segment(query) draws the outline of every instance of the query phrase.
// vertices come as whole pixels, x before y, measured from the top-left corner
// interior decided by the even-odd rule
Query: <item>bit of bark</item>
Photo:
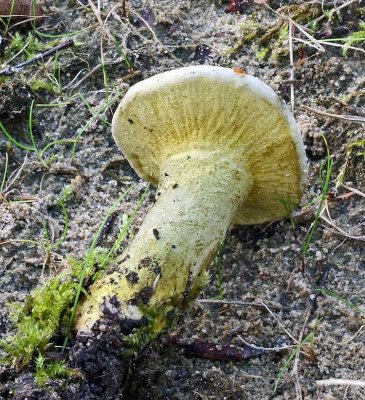
[[[122,17],[125,18],[127,17],[126,4],[126,0],[123,0],[122,3],[121,7],[122,13]]]
[[[247,3],[247,0],[231,0],[229,5],[225,10],[225,12],[230,13],[243,13],[244,9],[243,3]]]
[[[5,118],[12,118],[10,117],[20,118],[28,114],[31,103],[35,98],[36,96],[32,90],[24,81],[17,79],[13,79],[10,81],[6,81],[0,84],[0,117],[4,119]]]
[[[257,357],[265,353],[265,350],[254,348],[250,346],[246,346],[237,348],[230,345],[219,345],[212,343],[201,341],[195,341],[190,343],[180,340],[175,337],[170,337],[165,339],[164,344],[167,345],[174,345],[180,347],[186,355],[214,360],[229,361],[242,361],[250,358]]]
[[[100,246],[106,236],[110,231],[114,224],[118,215],[117,212],[113,212],[109,217],[104,226],[99,236],[96,241],[96,246]]]
[[[195,49],[195,53],[193,59],[193,61],[196,61],[200,63],[198,64],[204,64],[210,57],[211,59],[212,52],[210,47],[203,43],[201,44],[199,44]]]
[[[37,22],[42,23],[44,22],[44,16],[42,8],[38,5],[33,5],[31,0],[17,0],[13,2],[13,0],[2,0],[0,3],[0,17],[7,17],[11,18],[12,22],[19,22],[31,19],[37,19]]]
[[[325,267],[316,283],[317,289],[323,289],[328,280],[329,274],[330,276],[331,268],[329,267]],[[318,297],[323,294],[319,291],[316,291],[314,295],[310,300],[310,308],[311,314],[313,314],[317,311],[318,305]]]

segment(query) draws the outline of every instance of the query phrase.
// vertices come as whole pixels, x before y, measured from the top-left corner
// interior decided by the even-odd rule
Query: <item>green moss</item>
[[[261,47],[257,53],[256,52],[256,57],[258,60],[262,60],[265,59],[268,54],[269,50],[270,49],[266,47],[262,47],[262,49]]]
[[[365,23],[360,23],[359,26],[360,30],[353,32],[352,34],[345,38],[345,42],[346,41],[343,51],[345,55],[348,49],[348,46],[352,46],[358,44],[364,43],[365,41]]]
[[[35,368],[36,366],[35,378],[39,386],[45,386],[49,379],[68,377],[73,375],[77,375],[77,371],[71,369],[67,367],[65,360],[54,361],[50,361],[45,358],[42,354],[38,354],[37,358],[35,360]]]
[[[351,158],[354,156],[358,157],[362,157],[365,163],[365,139],[362,140],[358,140],[347,144],[346,147],[345,161],[344,162],[340,169],[335,181],[336,183],[336,187],[340,186],[344,183],[347,170],[349,166]]]
[[[11,357],[12,361],[23,366],[28,364],[32,360],[33,356],[36,352],[44,354],[50,345],[51,339],[65,330],[65,325],[70,315],[72,303],[75,295],[78,283],[78,277],[80,274],[80,263],[75,263],[69,272],[64,273],[53,278],[43,286],[34,290],[32,294],[28,296],[24,305],[17,303],[13,304],[12,320],[16,327],[17,332],[13,335],[8,337],[0,342],[4,349]]]
[[[5,61],[21,51],[25,56],[25,60],[22,61],[31,59],[41,52],[44,51],[57,44],[55,41],[45,43],[41,41],[36,37],[34,36],[33,32],[29,32],[26,36],[18,32],[15,32],[5,50],[3,59]]]
[[[134,358],[160,335],[172,326],[181,314],[180,308],[184,308],[184,304],[182,305],[174,299],[171,299],[171,305],[163,308],[154,306],[155,305],[149,306],[142,305],[140,308],[146,321],[144,325],[131,334],[124,337],[124,341],[125,349],[122,355],[125,358]],[[207,270],[203,270],[195,281],[195,284],[192,288],[186,301],[188,305],[206,286],[209,280],[209,274]]]
[[[204,269],[201,272],[197,278],[194,285],[191,289],[189,296],[188,303],[196,298],[206,286],[209,282],[210,276],[208,271]]]
[[[356,100],[365,97],[365,88],[360,88],[362,89],[352,91],[346,95],[345,95],[339,100],[342,102],[347,105],[354,99]]]
[[[42,91],[46,91],[52,94],[59,94],[61,93],[59,85],[56,85],[52,80],[38,79],[33,79],[29,84],[32,91],[36,93]]]
[[[135,357],[165,331],[169,329],[174,323],[180,314],[180,312],[176,307],[157,308],[153,306],[150,307],[146,306],[142,306],[141,309],[144,315],[144,318],[147,319],[147,323],[128,336],[124,336],[125,349],[122,354],[122,357],[127,358],[133,358]]]
[[[126,235],[133,220],[149,190],[148,185],[137,205],[135,210],[130,217],[125,216],[115,244],[111,249],[107,250],[96,247],[105,225],[116,208],[130,191],[129,189],[113,204],[102,221],[89,249],[86,253],[83,260],[68,259],[68,269],[56,276],[50,279],[44,284],[33,291],[26,299],[25,303],[13,303],[11,317],[14,324],[16,333],[0,341],[0,345],[8,355],[0,361],[23,367],[34,361],[36,369],[35,377],[40,385],[45,384],[49,378],[65,376],[77,373],[67,368],[64,361],[50,361],[47,357],[47,351],[52,350],[55,341],[59,341],[65,338],[64,348],[73,326],[73,320],[79,300],[80,294],[84,292],[85,281],[92,281],[95,276],[95,271],[100,268],[105,269],[109,267],[114,260],[118,249]],[[69,187],[64,187],[61,201],[67,200],[72,194]],[[145,341],[149,340],[146,332],[143,336]]]
[[[256,55],[259,60],[268,58],[273,62],[277,62],[279,58],[288,54],[288,46],[287,42],[288,36],[288,22],[280,18],[276,18],[274,23],[269,25],[262,22],[257,15],[253,15],[250,19],[239,25],[242,36],[237,45],[229,51],[229,55],[237,53],[243,46],[248,45],[255,44],[259,47]],[[287,5],[277,10],[281,15],[290,15],[293,20],[300,24],[307,24],[314,18],[321,14],[321,7],[311,4],[303,4],[299,5],[295,4],[293,5]]]

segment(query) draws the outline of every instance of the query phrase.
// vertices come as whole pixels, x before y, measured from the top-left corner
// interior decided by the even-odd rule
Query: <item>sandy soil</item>
[[[342,115],[365,116],[364,101],[365,66],[363,41],[354,42],[355,50],[323,45],[323,52],[307,43],[293,42],[295,82],[291,84],[288,34],[281,17],[264,7],[250,1],[242,3],[241,13],[227,13],[228,2],[208,0],[126,0],[127,18],[123,18],[121,2],[100,0],[100,12],[81,0],[38,1],[42,5],[47,19],[39,31],[55,34],[79,31],[73,38],[76,44],[42,63],[29,66],[0,86],[0,119],[18,142],[27,143],[28,116],[31,99],[36,101],[33,114],[33,131],[40,150],[53,140],[80,138],[72,161],[72,143],[55,145],[44,151],[43,160],[51,162],[46,170],[35,153],[20,149],[0,135],[0,172],[4,171],[7,151],[9,158],[9,174],[21,168],[10,186],[4,185],[0,198],[0,331],[2,338],[11,332],[8,302],[24,299],[35,286],[64,267],[69,255],[81,259],[108,208],[131,185],[133,190],[120,207],[120,212],[101,245],[108,248],[116,237],[123,213],[131,214],[146,184],[138,178],[115,145],[111,136],[110,123],[113,111],[130,85],[159,72],[194,64],[208,64],[242,68],[245,72],[256,76],[275,89],[286,102],[295,101],[294,112],[305,142],[310,166],[302,207],[294,215],[295,231],[288,219],[261,226],[234,227],[227,236],[223,252],[223,304],[196,301],[165,341],[152,346],[138,362],[127,383],[114,388],[111,399],[365,399],[365,388],[348,385],[319,386],[315,381],[332,378],[363,380],[365,369],[364,331],[365,303],[365,213],[364,122],[337,118]],[[62,399],[65,386],[70,399],[80,386],[78,379],[57,379],[45,388],[36,388],[31,367],[20,372],[2,365],[0,372],[0,399]],[[318,21],[315,37],[319,40],[326,38],[343,38],[361,29],[359,25],[365,14],[364,4],[355,1],[339,11]],[[185,354],[182,344],[199,341],[223,345],[231,343],[237,351],[247,343],[266,349],[261,356],[243,361],[207,359]],[[319,205],[319,197],[323,192],[319,178],[320,168],[327,156],[322,134],[326,137],[333,167],[328,193],[321,218],[303,261],[302,247]],[[49,239],[55,243],[60,239],[65,223],[63,213],[57,202],[67,186],[72,190],[66,205],[69,225],[66,239],[53,249],[48,260],[43,249],[22,239],[45,243],[44,221],[48,223]],[[307,343],[288,365],[275,393],[273,384],[298,343],[315,331],[312,344]],[[200,298],[208,300],[219,294],[217,267],[213,264],[210,283]],[[287,4],[303,6],[306,2],[271,1],[269,5],[283,15],[295,14],[296,8],[288,9]],[[153,190],[135,220],[135,231],[155,199]],[[324,14],[319,4],[317,14],[308,11],[299,21],[301,27]],[[264,43],[258,43],[269,27],[279,27],[278,31]],[[47,88],[32,90],[27,86],[36,80],[49,83]],[[105,399],[102,394],[86,392],[84,399]],[[303,105],[338,116],[331,117],[310,111]],[[295,28],[293,37],[308,41],[308,37]],[[345,173],[342,187],[336,185],[341,171]],[[38,40],[46,44],[56,39],[42,37]],[[262,302],[266,307],[238,303]],[[25,60],[20,54],[11,64]],[[50,108],[39,104],[55,104]],[[336,1],[337,6],[346,2]]]

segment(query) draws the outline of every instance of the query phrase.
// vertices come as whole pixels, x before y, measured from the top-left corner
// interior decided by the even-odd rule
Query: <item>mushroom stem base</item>
[[[237,210],[242,204],[251,187],[251,180],[246,171],[231,161],[228,156],[213,152],[196,150],[170,157],[162,166],[156,203],[149,213],[136,236],[123,255],[118,258],[112,266],[91,288],[91,295],[79,305],[76,327],[79,334],[89,334],[99,326],[111,323],[120,325],[121,333],[125,336],[142,330],[152,336],[167,328],[173,312],[183,308],[194,298],[205,285],[207,278],[206,271],[216,254],[220,244],[224,238]]]

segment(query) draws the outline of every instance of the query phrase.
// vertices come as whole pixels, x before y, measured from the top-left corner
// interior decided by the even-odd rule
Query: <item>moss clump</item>
[[[230,52],[230,54],[236,54],[244,45],[254,43],[258,46],[257,57],[259,60],[266,59],[271,57],[271,61],[277,61],[279,58],[288,54],[288,46],[286,43],[288,35],[288,22],[284,19],[278,18],[271,24],[265,24],[255,15],[253,18],[239,25],[242,33],[242,37],[238,44]],[[283,6],[276,11],[285,16],[290,15],[292,20],[300,24],[305,24],[309,22],[320,15],[321,11],[321,6],[310,4],[295,4]]]
[[[347,169],[348,169],[350,162],[351,158],[355,156],[356,157],[361,157],[365,162],[365,139],[361,140],[361,139],[347,144],[346,147],[345,161],[344,162],[340,169],[336,179],[336,187],[340,187],[344,183]]]
[[[80,295],[86,291],[86,287],[93,282],[101,271],[107,269],[114,260],[131,225],[149,190],[148,185],[131,216],[124,215],[118,236],[112,248],[108,250],[97,247],[99,240],[103,236],[105,227],[115,209],[130,191],[132,189],[127,190],[111,207],[102,221],[89,249],[86,253],[83,260],[68,259],[68,268],[56,276],[51,278],[44,284],[33,291],[26,299],[25,303],[13,303],[11,318],[15,326],[16,333],[0,341],[0,345],[8,355],[0,361],[13,364],[18,367],[25,367],[33,361],[36,370],[35,375],[37,381],[41,386],[50,378],[55,378],[77,373],[68,368],[63,360],[51,361],[47,356],[47,352],[59,350],[55,345],[63,343],[64,349],[73,327],[73,321]],[[65,187],[62,193],[63,201],[72,195],[68,187]]]
[[[35,373],[35,378],[39,386],[44,386],[48,381],[50,379],[60,378],[74,375],[78,372],[67,367],[65,360],[51,361],[47,360],[42,354],[39,354],[35,361],[36,372]]]
[[[51,279],[43,286],[34,290],[32,294],[27,297],[25,304],[14,303],[11,318],[16,327],[16,333],[1,341],[1,345],[10,356],[8,360],[21,366],[27,365],[32,360],[34,353],[44,354],[50,346],[51,339],[67,331],[66,329],[70,316],[72,306],[79,283],[79,279],[81,272],[81,263],[74,263],[70,270]]]
[[[0,60],[1,62],[5,62],[11,58],[16,54],[20,52],[24,55],[23,61],[29,60],[37,56],[40,52],[44,51],[57,44],[57,41],[43,42],[36,37],[32,31],[26,35],[16,32],[9,41],[5,50],[3,56]]]

